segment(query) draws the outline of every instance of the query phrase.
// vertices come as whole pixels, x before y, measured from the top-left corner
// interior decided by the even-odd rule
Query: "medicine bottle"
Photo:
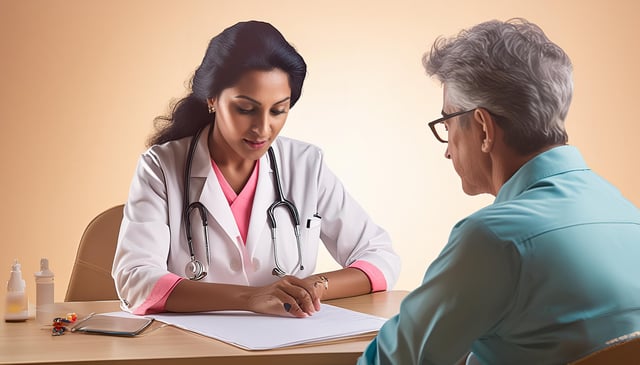
[[[7,284],[7,291],[5,313],[5,321],[12,322],[26,321],[28,318],[28,300],[26,292],[26,285],[25,281],[22,277],[21,266],[16,258],[13,264],[9,280]]]
[[[36,320],[42,324],[52,323],[53,319],[54,291],[54,273],[49,268],[49,262],[47,258],[42,258],[40,261],[40,271],[34,274],[36,283]]]

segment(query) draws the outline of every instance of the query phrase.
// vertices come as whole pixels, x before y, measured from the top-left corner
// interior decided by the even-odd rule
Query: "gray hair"
[[[494,20],[479,24],[449,39],[439,37],[434,43],[430,51],[423,56],[423,64],[429,76],[434,76],[447,87],[447,96],[450,103],[462,109],[485,108],[492,114],[505,133],[505,143],[523,155],[551,145],[567,143],[568,138],[564,123],[571,102],[573,91],[572,66],[570,59],[561,48],[549,40],[542,30],[536,25],[520,17],[503,22]]]

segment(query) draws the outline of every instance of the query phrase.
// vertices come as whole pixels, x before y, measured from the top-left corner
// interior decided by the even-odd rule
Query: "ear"
[[[494,146],[497,125],[491,114],[485,109],[481,108],[477,108],[474,112],[474,121],[480,124],[483,132],[483,139],[481,148],[483,152],[487,153],[491,152]]]
[[[207,101],[208,109],[210,114],[211,114],[215,113],[216,109],[215,105],[216,99],[214,98],[208,98]]]

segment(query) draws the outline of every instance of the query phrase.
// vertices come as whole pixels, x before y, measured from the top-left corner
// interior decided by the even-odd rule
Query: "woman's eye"
[[[282,109],[283,110],[271,110],[271,114],[275,116],[286,113],[286,110]]]
[[[246,108],[237,107],[237,111],[241,114],[251,114],[254,110],[253,108],[245,109]]]

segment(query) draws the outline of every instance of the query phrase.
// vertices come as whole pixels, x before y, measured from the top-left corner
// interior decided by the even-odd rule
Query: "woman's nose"
[[[270,116],[267,112],[267,114],[262,114],[255,118],[253,125],[253,129],[256,133],[260,135],[264,135],[267,130],[268,132],[270,121]]]

